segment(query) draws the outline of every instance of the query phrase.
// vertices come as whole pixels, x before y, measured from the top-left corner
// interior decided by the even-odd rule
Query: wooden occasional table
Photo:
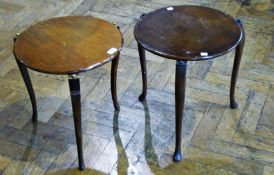
[[[40,22],[30,27],[14,39],[14,55],[26,86],[31,100],[33,111],[32,121],[37,121],[37,111],[35,95],[27,69],[28,68],[41,72],[51,74],[68,75],[70,79],[68,79],[70,91],[72,106],[79,163],[79,169],[84,170],[84,164],[82,146],[81,106],[80,87],[80,81],[77,75],[78,73],[94,69],[112,61],[111,70],[111,90],[114,108],[119,111],[119,105],[117,100],[116,87],[116,79],[119,56],[123,41],[120,30],[114,25],[106,21],[89,16],[69,16],[65,17],[55,18]]]
[[[145,54],[145,50],[166,58],[176,60],[175,93],[176,127],[176,138],[175,151],[173,159],[176,163],[182,159],[181,150],[181,133],[183,112],[184,108],[186,79],[187,61],[201,61],[216,58],[229,52],[236,48],[234,63],[231,80],[230,95],[230,107],[233,109],[237,108],[237,104],[234,98],[236,81],[240,64],[242,52],[244,46],[245,36],[243,27],[240,21],[236,21],[230,16],[220,11],[211,8],[196,6],[173,6],[159,9],[150,13],[142,15],[140,20],[136,24],[134,32],[135,38],[138,44],[138,48],[141,66],[143,82],[143,89],[142,94],[138,97],[141,101],[146,99],[147,87],[147,76]]]

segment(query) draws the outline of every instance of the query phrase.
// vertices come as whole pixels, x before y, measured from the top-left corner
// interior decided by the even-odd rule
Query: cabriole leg
[[[146,99],[147,89],[147,72],[146,65],[145,50],[138,42],[138,49],[140,61],[141,66],[142,78],[142,82],[143,88],[142,93],[139,97],[140,102],[141,101],[144,101]]]
[[[175,86],[175,102],[176,118],[176,122],[175,120],[176,126],[176,136],[175,151],[173,159],[175,162],[179,162],[182,158],[181,149],[181,142],[182,122],[184,109],[185,97],[186,80],[187,62],[185,61],[177,61],[176,64]]]
[[[35,95],[31,81],[29,75],[28,71],[26,66],[18,60],[15,54],[14,54],[16,62],[20,71],[25,84],[30,97],[31,102],[33,111],[32,120],[34,122],[38,121],[37,120],[37,108]],[[16,38],[14,38],[14,42],[16,42]]]
[[[113,103],[115,110],[118,111],[120,110],[119,104],[117,98],[117,89],[116,85],[117,79],[117,70],[119,59],[119,54],[112,60],[111,71],[111,91]]]
[[[235,90],[237,78],[240,65],[242,54],[244,46],[245,40],[245,34],[244,29],[240,20],[237,20],[238,24],[240,27],[242,31],[242,38],[239,44],[236,48],[234,62],[232,73],[231,79],[230,94],[230,106],[232,109],[236,109],[238,106],[238,105],[235,99]]]

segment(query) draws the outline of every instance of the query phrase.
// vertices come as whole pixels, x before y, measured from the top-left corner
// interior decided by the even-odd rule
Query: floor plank
[[[27,174],[43,175],[78,174],[109,174],[113,175],[122,174],[154,174],[161,175],[172,174],[200,175],[204,174],[223,175],[272,175],[274,171],[274,119],[273,115],[274,89],[274,42],[273,31],[274,25],[273,2],[269,0],[252,0],[250,6],[242,5],[242,0],[130,0],[62,0],[58,1],[26,0],[0,0],[0,163],[0,175]],[[84,154],[87,168],[82,172],[77,169],[78,164],[70,97],[68,87],[67,76],[55,76],[29,71],[37,97],[39,123],[35,124],[31,122],[31,104],[26,90],[12,53],[13,37],[24,30],[29,26],[45,19],[68,15],[92,15],[118,24],[124,36],[124,46],[122,50],[118,70],[118,96],[121,108],[120,113],[114,112],[110,90],[110,63],[98,68],[80,75],[81,81]],[[234,111],[229,108],[229,92],[231,71],[233,66],[234,51],[217,59],[200,62],[191,62],[188,67],[187,76],[186,105],[182,137],[183,160],[177,164],[172,162],[175,138],[175,109],[174,102],[175,61],[165,59],[147,52],[148,97],[146,102],[142,103],[137,100],[141,90],[141,76],[137,46],[133,35],[134,27],[141,14],[163,7],[181,4],[186,5],[200,5],[214,8],[225,12],[242,21],[246,31],[246,41],[239,73],[236,91],[236,98],[240,107]]]

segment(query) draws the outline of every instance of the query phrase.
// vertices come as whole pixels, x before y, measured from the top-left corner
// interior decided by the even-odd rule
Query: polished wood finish
[[[82,137],[81,110],[81,102],[80,85],[80,81],[78,77],[74,78],[75,77],[71,77],[68,81],[69,81],[69,85],[71,100],[73,113],[75,132],[77,147],[78,156],[79,168],[80,170],[84,170],[85,167],[84,162],[82,146]]]
[[[50,19],[31,26],[25,31],[18,36],[14,46],[14,53],[19,60],[29,68],[42,72],[54,74],[71,74],[86,71],[95,68],[108,62],[118,54],[122,45],[122,39],[120,31],[112,24],[100,19],[89,16],[68,16],[66,17],[62,17]],[[107,52],[114,47],[117,51],[110,53]]]
[[[37,121],[37,107],[35,94],[33,89],[31,81],[29,75],[28,71],[25,65],[21,63],[17,58],[16,61],[16,62],[20,71],[25,84],[31,101],[33,112],[32,117],[32,121],[35,122]]]
[[[237,47],[236,46],[234,62],[232,73],[231,79],[230,92],[230,106],[232,109],[236,109],[238,106],[238,105],[235,99],[235,91],[237,78],[239,69],[242,56],[244,46],[245,42],[245,34],[242,22],[239,20],[238,19],[238,24],[242,31],[242,36],[241,41]]]
[[[222,55],[230,51],[236,47],[240,41],[241,31],[232,17],[220,11],[210,8],[198,6],[170,6],[172,7],[167,7],[148,13],[141,18],[135,27],[134,34],[137,41],[147,50],[153,53],[167,58],[179,60],[189,61],[204,60],[214,58]]]
[[[66,74],[70,76],[69,83],[72,107],[77,148],[78,155],[79,169],[84,170],[85,166],[84,161],[82,145],[81,105],[80,85],[80,81],[78,77],[78,73],[93,69],[99,67],[112,60],[111,73],[111,90],[113,102],[115,110],[119,110],[116,88],[117,70],[120,52],[123,42],[123,40],[119,28],[113,24],[103,20],[89,16],[69,16],[65,17],[62,17],[50,19],[36,24],[30,27],[25,31],[14,39],[14,48],[13,52],[20,71],[24,80],[26,86],[31,100],[33,111],[33,121],[37,121],[37,112],[36,101],[30,78],[28,74],[27,67],[37,71],[52,74]]]
[[[252,0],[250,7],[242,4],[243,0],[149,0],[113,0],[109,1],[99,0],[63,0],[59,1],[25,0],[0,0],[0,24],[0,160],[0,174],[11,175],[17,174],[38,175],[61,175],[65,174],[76,175],[134,174],[147,175],[206,175],[274,175],[273,157],[274,149],[273,143],[274,133],[273,113],[274,83],[274,63],[272,55],[274,44],[273,30],[274,26],[271,1],[261,0]],[[30,25],[42,20],[62,15],[92,15],[115,22],[120,25],[124,38],[124,43],[119,62],[117,78],[117,93],[121,110],[119,116],[114,119],[114,110],[111,98],[110,87],[111,63],[79,75],[81,79],[82,117],[83,131],[83,147],[85,162],[85,171],[79,172],[73,121],[67,76],[53,76],[34,72],[28,69],[35,93],[38,107],[37,133],[31,119],[32,111],[28,93],[17,65],[12,55],[12,41],[14,34],[20,32]],[[179,3],[201,5],[218,9],[234,17],[238,17],[242,20],[246,33],[246,39],[237,81],[235,96],[239,107],[235,110],[231,110],[229,104],[229,97],[230,75],[233,67],[234,53],[232,52],[214,60],[195,62],[188,62],[185,109],[182,130],[182,146],[183,160],[175,164],[172,160],[175,143],[175,105],[174,100],[175,68],[175,61],[170,59],[164,59],[146,52],[148,85],[147,100],[147,107],[143,107],[137,98],[142,90],[142,84],[137,45],[133,35],[134,25],[139,15],[164,6],[171,6]],[[148,123],[147,115],[151,116]],[[119,122],[119,128],[115,123]]]
[[[146,99],[147,89],[147,74],[146,63],[145,50],[142,46],[142,45],[138,43],[138,49],[140,62],[142,75],[142,84],[143,86],[141,95],[139,96],[139,100],[142,101],[144,101]]]
[[[113,103],[115,110],[119,111],[120,109],[117,97],[117,82],[116,84],[117,80],[117,71],[119,59],[119,55],[118,55],[112,60],[111,69],[111,91]]]
[[[182,124],[184,108],[185,99],[186,79],[187,65],[187,61],[177,61],[176,64],[175,86],[175,106],[176,118],[175,122],[176,128],[176,137],[175,150],[173,158],[174,161],[177,162],[181,161],[182,157],[181,152],[181,146],[182,128]]]
[[[174,6],[172,7],[167,7],[156,10],[145,15],[141,15],[139,22],[136,24],[134,32],[135,38],[138,44],[138,48],[143,81],[143,91],[139,98],[140,101],[144,100],[146,96],[147,86],[147,75],[145,55],[145,49],[157,55],[163,56],[163,57],[177,60],[176,66],[175,89],[176,129],[175,138],[176,136],[175,151],[173,157],[173,162],[179,162],[182,158],[181,144],[183,111],[184,111],[186,81],[187,61],[195,61],[211,59],[223,55],[236,47],[236,50],[233,69],[232,73],[230,91],[230,107],[235,110],[238,106],[235,100],[235,90],[237,77],[245,40],[245,34],[240,19],[236,22],[232,17],[212,8],[197,6]]]
[[[31,101],[33,112],[32,117],[32,121],[35,122],[37,121],[37,107],[35,95],[32,85],[27,68],[24,64],[23,64],[16,58],[15,58],[17,65],[20,71],[25,84]],[[15,37],[14,39],[14,43],[16,41],[17,37]]]

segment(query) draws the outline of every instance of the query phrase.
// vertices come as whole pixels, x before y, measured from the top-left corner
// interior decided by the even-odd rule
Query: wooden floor
[[[77,0],[0,0],[0,175],[24,174],[29,175],[95,174],[176,175],[218,175],[222,174],[231,175],[243,174],[248,175],[274,175],[274,48],[273,31],[274,27],[273,0],[252,0],[251,6],[243,6],[240,0]],[[80,75],[81,79],[84,143],[84,150],[86,170],[80,173],[77,168],[77,155],[68,85],[66,76],[53,76],[30,71],[38,102],[39,120],[37,126],[31,122],[32,111],[30,101],[26,90],[12,54],[13,36],[38,21],[63,15],[93,15],[118,24],[121,28],[124,38],[124,44],[118,69],[118,92],[121,109],[120,113],[114,113],[110,92],[110,64]],[[246,42],[238,79],[236,94],[240,107],[236,110],[229,109],[229,86],[234,52],[214,60],[189,63],[188,72],[185,116],[183,122],[182,148],[184,153],[184,160],[177,164],[172,162],[175,138],[174,137],[174,81],[175,61],[167,60],[151,54],[147,54],[148,84],[148,95],[146,103],[140,103],[137,98],[141,90],[141,75],[136,43],[133,34],[134,26],[140,15],[158,8],[177,4],[191,4],[212,7],[223,11],[243,21],[246,32]]]

